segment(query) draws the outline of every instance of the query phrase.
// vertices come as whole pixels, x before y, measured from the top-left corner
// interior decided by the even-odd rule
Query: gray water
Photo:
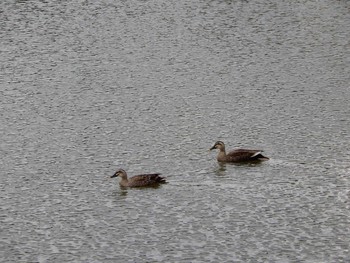
[[[1,71],[0,76],[0,150],[1,154],[0,201],[0,262],[350,262],[350,88],[349,1],[342,0],[258,1],[254,0],[210,1],[111,1],[15,1],[5,0],[0,2]],[[263,149],[270,160],[261,164],[218,165],[215,153],[207,150],[218,140],[224,140],[228,149],[242,147]],[[125,169],[129,175],[159,171],[169,182],[157,188],[121,189],[117,180],[108,178],[119,168]]]

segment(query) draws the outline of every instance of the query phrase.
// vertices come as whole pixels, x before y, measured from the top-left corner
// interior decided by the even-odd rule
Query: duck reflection
[[[226,163],[219,163],[219,165],[214,171],[214,173],[218,176],[225,176],[226,174],[227,167]]]

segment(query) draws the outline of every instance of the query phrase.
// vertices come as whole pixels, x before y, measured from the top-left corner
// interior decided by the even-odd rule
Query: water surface
[[[1,68],[0,141],[1,160],[0,195],[1,208],[0,257],[3,262],[346,262],[350,257],[349,189],[350,185],[349,31],[350,19],[348,1],[296,1],[292,3],[277,1],[175,1],[135,1],[129,2],[101,1],[57,2],[8,0],[0,3]],[[215,161],[216,153],[207,151],[218,140],[223,140],[229,149],[240,147],[264,149],[271,161],[250,165],[220,165]],[[117,181],[109,178],[117,168],[124,168],[130,175],[147,172],[161,172],[170,182],[157,188],[124,190],[119,188]]]

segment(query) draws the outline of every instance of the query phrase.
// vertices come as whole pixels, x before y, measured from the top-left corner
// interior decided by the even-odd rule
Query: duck
[[[238,149],[231,151],[226,154],[225,148],[225,144],[221,141],[217,141],[214,145],[214,146],[210,148],[210,151],[216,149],[220,150],[217,156],[217,161],[220,162],[228,162],[233,163],[261,161],[265,161],[269,160],[269,158],[262,155],[263,150],[240,149]]]
[[[156,186],[163,183],[167,183],[166,182],[165,178],[160,176],[160,173],[146,174],[142,174],[133,176],[128,179],[128,177],[126,171],[122,169],[115,171],[115,173],[110,177],[112,178],[117,177],[121,177],[121,179],[119,183],[121,187],[139,187],[152,186]]]

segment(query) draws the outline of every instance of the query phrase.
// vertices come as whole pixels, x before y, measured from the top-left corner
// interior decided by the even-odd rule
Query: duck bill
[[[117,173],[115,173],[109,178],[112,178],[117,177]]]
[[[209,151],[216,149],[215,148],[215,146],[214,146],[210,148]]]

